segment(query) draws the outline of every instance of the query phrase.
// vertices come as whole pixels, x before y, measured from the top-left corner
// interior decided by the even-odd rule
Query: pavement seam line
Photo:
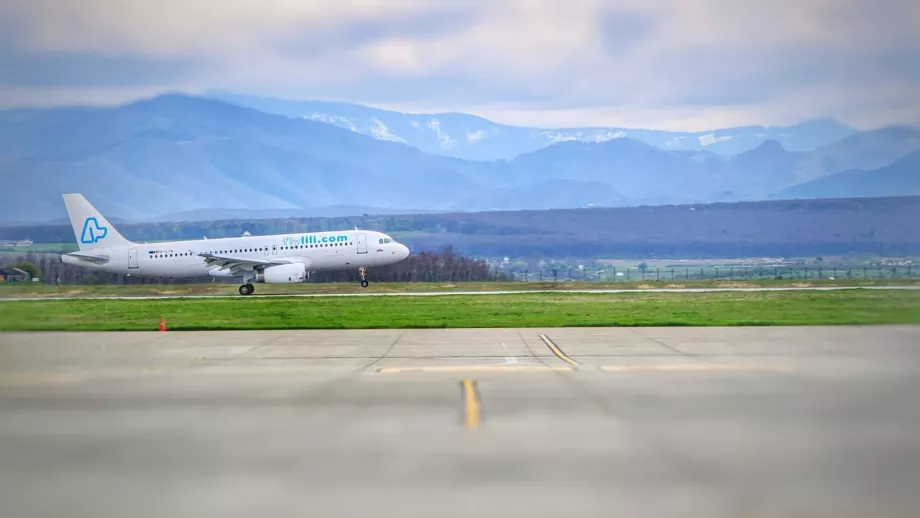
[[[556,356],[563,361],[575,366],[580,365],[578,362],[571,358],[562,351],[548,336],[544,334],[540,334],[539,336],[541,339],[553,353]]]

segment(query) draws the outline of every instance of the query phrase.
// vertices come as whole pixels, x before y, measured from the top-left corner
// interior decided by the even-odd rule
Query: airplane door
[[[272,245],[272,255],[277,255],[277,245]]]
[[[367,250],[366,233],[357,233],[357,254],[366,254]]]
[[[138,268],[138,248],[133,248],[128,251],[128,269],[134,269]]]

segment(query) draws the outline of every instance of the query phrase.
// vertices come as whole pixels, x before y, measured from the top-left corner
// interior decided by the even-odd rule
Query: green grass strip
[[[301,298],[286,297],[143,300],[44,300],[5,302],[0,307],[0,330],[156,330],[160,317],[166,320],[168,330],[215,330],[527,327],[620,326],[708,326],[920,323],[920,292],[889,290],[843,290],[833,291],[682,293],[573,294],[517,294],[486,296],[455,295],[420,297],[401,296],[371,297]]]
[[[268,285],[256,284],[256,294],[288,295],[307,294],[437,292],[464,292],[560,290],[639,289],[710,288],[770,288],[793,287],[920,286],[920,279],[839,280],[833,281],[825,279],[804,281],[782,280],[740,281],[720,281],[708,280],[644,282],[517,282],[395,283],[372,283],[369,289],[361,288],[358,283],[303,283]],[[18,283],[0,283],[0,298],[9,298],[138,296],[217,295],[238,296],[238,285],[221,283],[162,285],[50,285],[22,282]]]

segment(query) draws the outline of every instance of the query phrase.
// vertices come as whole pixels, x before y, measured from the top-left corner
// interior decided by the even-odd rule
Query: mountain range
[[[130,220],[201,219],[243,214],[253,217],[361,213],[564,208],[757,200],[796,195],[798,185],[810,198],[836,195],[835,178],[849,186],[873,181],[873,195],[899,195],[920,179],[910,160],[894,175],[885,171],[920,148],[920,129],[903,126],[851,133],[834,142],[806,151],[789,150],[778,140],[768,140],[745,152],[727,155],[704,150],[665,149],[627,136],[596,142],[566,140],[505,160],[475,161],[429,153],[418,148],[306,118],[275,114],[203,97],[169,94],[116,107],[71,107],[0,111],[0,221],[46,221],[64,216],[61,192],[82,192],[105,213]]]
[[[914,152],[902,158],[891,165],[874,170],[853,169],[810,181],[787,188],[780,192],[782,197],[792,199],[871,197],[882,197],[897,193],[904,196],[920,195],[920,152]]]
[[[225,91],[208,91],[204,96],[270,113],[325,122],[381,140],[403,143],[430,153],[472,160],[491,160],[508,159],[554,144],[567,141],[602,142],[625,137],[668,150],[704,150],[729,155],[748,151],[767,141],[775,140],[791,151],[806,151],[829,144],[855,132],[855,129],[830,119],[821,119],[790,126],[749,126],[693,132],[680,132],[616,127],[536,128],[500,124],[477,116],[461,113],[405,113],[349,103],[308,100],[300,101],[248,95]]]

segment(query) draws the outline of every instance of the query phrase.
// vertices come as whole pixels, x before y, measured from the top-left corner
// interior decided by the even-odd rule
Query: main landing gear
[[[244,284],[239,287],[239,291],[240,295],[250,295],[254,293],[254,287],[252,284],[246,283],[248,284]]]
[[[366,267],[362,267],[358,269],[361,280],[360,283],[363,288],[367,288],[369,284],[367,280],[366,279]]]

